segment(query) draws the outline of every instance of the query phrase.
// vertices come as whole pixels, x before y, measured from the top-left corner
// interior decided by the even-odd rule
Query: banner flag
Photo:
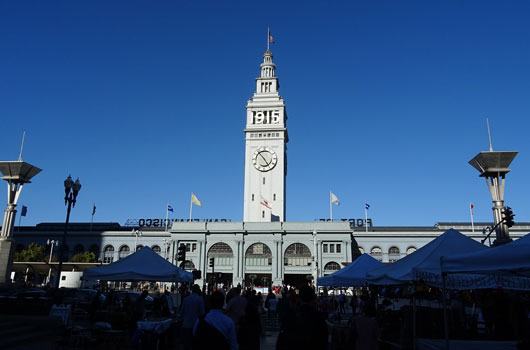
[[[338,205],[340,205],[340,202],[338,198],[334,193],[330,192],[331,203]]]
[[[191,196],[191,203],[196,204],[194,205],[202,206],[202,204],[200,200],[193,194],[195,193],[192,193]]]

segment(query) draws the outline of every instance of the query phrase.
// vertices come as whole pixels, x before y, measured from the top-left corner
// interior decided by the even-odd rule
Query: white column
[[[350,262],[352,261],[351,246],[350,247],[351,242],[345,241],[343,241],[344,245],[345,252],[346,262]]]

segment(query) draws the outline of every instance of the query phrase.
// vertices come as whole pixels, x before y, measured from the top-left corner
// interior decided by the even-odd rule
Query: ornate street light
[[[135,252],[137,252],[138,241],[139,240],[137,239],[142,237],[142,230],[134,229],[133,228],[132,232],[135,237],[134,253]]]
[[[7,207],[4,213],[3,222],[0,237],[0,284],[10,281],[11,269],[15,243],[12,236],[15,219],[17,202],[24,184],[31,183],[31,179],[42,170],[34,166],[19,159],[18,161],[0,161],[0,167],[1,179],[6,180],[8,187],[8,198]]]
[[[59,251],[59,263],[56,277],[55,282],[55,288],[59,288],[59,284],[61,276],[63,260],[64,260],[64,254],[67,247],[66,243],[70,214],[72,206],[75,207],[76,201],[77,196],[82,186],[78,178],[74,183],[70,174],[64,182],[65,192],[65,205],[67,205],[67,213],[63,238],[62,245]]]

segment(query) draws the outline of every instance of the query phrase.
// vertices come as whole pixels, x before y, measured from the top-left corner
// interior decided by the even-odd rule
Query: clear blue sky
[[[288,113],[287,221],[308,221],[329,216],[329,189],[338,196],[342,204],[334,209],[334,218],[364,217],[364,202],[372,204],[369,215],[377,226],[433,225],[443,221],[470,221],[469,202],[475,203],[475,221],[492,221],[491,200],[485,182],[467,162],[479,152],[489,150],[485,117],[491,121],[494,150],[520,150],[508,173],[505,199],[517,215],[515,221],[530,221],[530,137],[530,3],[525,1],[336,1],[328,2],[172,1],[0,1],[0,116],[2,121],[1,160],[17,160],[23,130],[27,132],[23,159],[44,169],[23,191],[19,203],[30,208],[21,224],[64,221],[63,180],[70,173],[84,184],[70,220],[89,222],[93,203],[97,205],[95,221],[125,222],[129,218],[165,217],[166,202],[175,208],[174,218],[187,218],[191,191],[195,192],[204,207],[194,207],[194,217],[242,220],[243,204],[245,103],[253,93],[266,43],[268,25],[276,41],[271,47]],[[0,195],[2,213],[7,201],[3,184]]]

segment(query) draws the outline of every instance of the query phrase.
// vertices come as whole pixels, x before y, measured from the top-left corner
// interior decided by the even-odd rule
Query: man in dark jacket
[[[283,350],[300,349],[309,350],[323,350],[327,349],[328,336],[326,323],[320,312],[315,309],[315,295],[313,290],[310,286],[305,286],[300,289],[299,298],[294,310],[289,310],[277,341],[276,350]]]

